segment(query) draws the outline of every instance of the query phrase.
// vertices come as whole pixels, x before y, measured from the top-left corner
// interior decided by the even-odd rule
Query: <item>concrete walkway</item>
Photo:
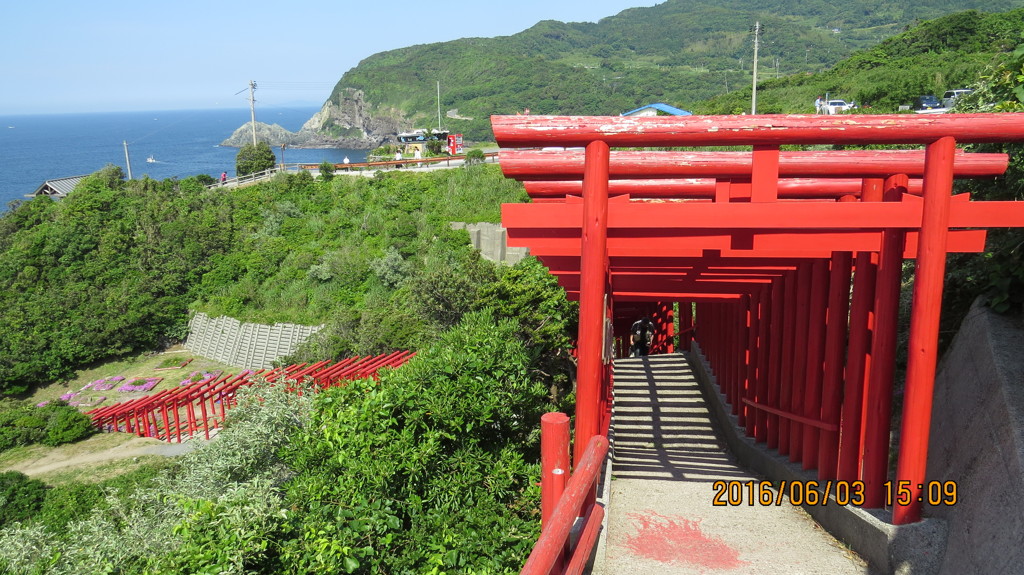
[[[615,403],[611,436],[613,456],[610,482],[604,490],[608,515],[605,535],[595,557],[594,575],[739,573],[746,574],[871,574],[865,562],[818,526],[804,511],[785,500],[779,505],[750,504],[750,481],[757,497],[761,478],[740,467],[721,441],[686,357],[678,354],[615,361]],[[733,503],[729,505],[728,486],[732,486]],[[712,504],[719,494],[725,506]]]

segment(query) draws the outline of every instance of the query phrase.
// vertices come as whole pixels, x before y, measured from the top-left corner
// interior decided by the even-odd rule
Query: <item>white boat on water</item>
[[[157,160],[151,155],[146,159],[147,163],[157,163]]]

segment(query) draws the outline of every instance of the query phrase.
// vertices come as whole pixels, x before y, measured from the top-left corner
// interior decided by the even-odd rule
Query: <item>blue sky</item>
[[[364,1],[295,0],[291,2],[220,0],[160,2],[109,0],[20,0],[5,3],[0,12],[4,27],[0,42],[0,115],[247,107],[247,82],[256,81],[258,106],[322,105],[341,76],[364,58],[378,52],[412,45],[464,38],[512,35],[542,21],[593,22],[631,7],[652,6],[661,2],[649,0],[535,0],[459,2],[420,0]]]

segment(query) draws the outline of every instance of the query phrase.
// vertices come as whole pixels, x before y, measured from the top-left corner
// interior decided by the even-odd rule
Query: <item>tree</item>
[[[242,176],[267,170],[273,168],[276,163],[276,157],[273,152],[268,143],[261,141],[254,145],[248,144],[242,147],[236,157],[236,172],[238,176]]]
[[[320,164],[319,169],[320,174],[321,178],[325,181],[332,181],[334,174],[334,164],[325,160]]]

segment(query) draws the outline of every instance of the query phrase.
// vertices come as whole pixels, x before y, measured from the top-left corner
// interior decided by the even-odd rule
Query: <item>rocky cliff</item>
[[[291,132],[278,125],[268,125],[260,122],[256,123],[257,139],[268,143],[272,146],[286,145],[298,148],[326,148],[373,149],[385,143],[394,142],[398,133],[412,129],[412,122],[404,118],[399,110],[371,110],[364,98],[362,91],[346,88],[335,98],[327,101],[319,112],[309,119],[298,132]],[[220,145],[240,147],[252,141],[252,122],[247,122]]]

